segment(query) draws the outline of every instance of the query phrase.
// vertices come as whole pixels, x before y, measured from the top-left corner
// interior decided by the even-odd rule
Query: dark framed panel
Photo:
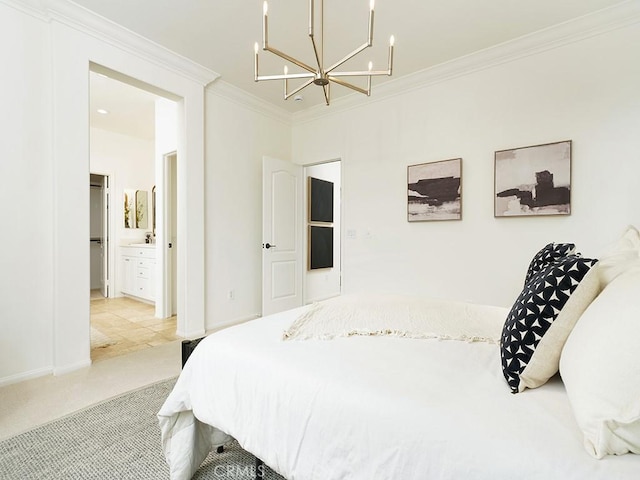
[[[407,221],[412,222],[442,220],[462,220],[462,190],[461,186],[462,174],[462,158],[452,159],[407,166]]]
[[[566,215],[571,214],[571,174],[572,140],[503,150],[495,152],[494,177],[494,217],[523,216]]]
[[[309,203],[309,222],[333,223],[334,198],[334,186],[333,182],[319,179],[312,177],[308,177]]]
[[[317,226],[313,225],[309,227],[309,250],[309,270],[328,268],[333,268],[333,227],[325,226]]]

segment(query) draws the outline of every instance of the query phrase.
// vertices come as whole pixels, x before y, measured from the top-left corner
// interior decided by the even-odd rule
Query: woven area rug
[[[51,480],[55,479],[102,480],[154,480],[169,479],[168,469],[162,453],[160,435],[156,414],[175,383],[174,378],[111,399],[0,442],[0,478],[4,480]],[[246,480],[255,478],[255,458],[241,448],[236,442],[231,442],[220,455],[212,451],[193,478],[200,480]],[[265,478],[271,480],[285,480],[266,467]]]

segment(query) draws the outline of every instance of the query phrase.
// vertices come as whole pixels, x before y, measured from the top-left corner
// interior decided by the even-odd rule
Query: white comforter
[[[542,387],[512,396],[501,374],[498,347],[493,344],[377,336],[357,336],[327,340],[283,341],[281,336],[303,309],[298,309],[230,328],[207,337],[196,349],[158,415],[165,453],[174,480],[190,479],[211,448],[226,441],[225,432],[289,480],[397,479],[406,480],[484,480],[517,479],[636,480],[640,477],[640,456],[630,455],[595,460],[586,453],[561,381],[557,379]],[[502,322],[505,315],[497,316],[493,321]]]

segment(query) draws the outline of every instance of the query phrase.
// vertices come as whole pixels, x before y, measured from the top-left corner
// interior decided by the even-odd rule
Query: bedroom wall
[[[343,239],[343,291],[409,292],[496,305],[510,305],[519,291],[530,257],[549,241],[573,241],[585,255],[597,255],[631,223],[640,224],[640,89],[640,26],[635,24],[440,82],[436,82],[403,94],[376,99],[376,87],[370,100],[352,108],[344,108],[293,123],[293,158],[306,165],[324,158],[343,158],[343,228],[357,235]],[[493,218],[493,174],[494,150],[573,139],[572,215],[552,218]],[[463,221],[407,223],[406,217],[406,167],[412,164],[463,157]]]
[[[179,150],[183,152],[181,170],[183,199],[181,203],[185,243],[182,274],[189,282],[183,281],[183,302],[178,324],[185,336],[204,332],[204,127],[204,86],[217,77],[215,73],[159,48],[155,45],[66,1],[0,0],[0,38],[3,46],[2,111],[0,115],[5,161],[0,162],[0,173],[3,183],[0,195],[0,213],[6,225],[11,225],[11,235],[3,235],[0,256],[0,385],[50,373],[60,374],[89,365],[89,284],[89,151],[89,68],[92,61],[172,93],[180,98],[180,116]]]
[[[262,256],[262,157],[267,156],[291,161],[291,127],[288,117],[276,112],[270,113],[273,108],[260,104],[252,106],[250,102],[234,100],[238,92],[223,82],[216,82],[207,88],[206,103],[206,157],[205,174],[206,196],[205,218],[206,230],[206,330],[258,317],[261,311]],[[229,298],[229,291],[233,291],[233,299]]]
[[[2,50],[3,73],[0,94],[0,130],[2,134],[2,159],[0,163],[0,218],[2,222],[0,241],[0,385],[22,378],[37,376],[49,371],[52,352],[51,340],[53,320],[51,308],[53,300],[52,202],[51,126],[49,120],[51,115],[49,85],[51,79],[48,52],[50,48],[48,30],[41,20],[0,3],[0,43]]]

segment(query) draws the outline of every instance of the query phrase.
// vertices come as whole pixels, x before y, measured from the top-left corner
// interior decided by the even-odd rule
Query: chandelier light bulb
[[[288,73],[288,68],[286,64],[284,67],[284,75],[287,75]]]
[[[373,65],[372,61],[369,61],[368,66],[368,70],[371,71],[373,66]]]
[[[259,45],[258,42],[255,42],[254,45],[254,50],[255,54],[258,54],[259,49]]]
[[[370,10],[374,10],[374,8],[375,0],[370,0]]]
[[[389,41],[389,46],[393,47],[395,42],[395,38],[394,35],[391,35]]]
[[[267,16],[268,12],[268,2],[265,0],[263,3],[263,15],[266,16]]]

